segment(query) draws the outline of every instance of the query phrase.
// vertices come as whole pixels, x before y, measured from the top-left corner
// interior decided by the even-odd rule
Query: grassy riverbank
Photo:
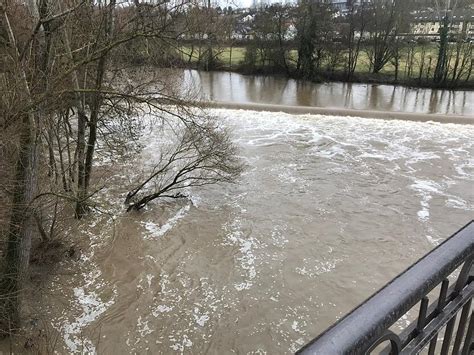
[[[401,49],[398,64],[398,74],[395,61],[389,61],[379,73],[372,73],[370,59],[367,51],[361,50],[359,56],[354,74],[349,78],[345,73],[344,63],[348,52],[341,52],[342,60],[331,67],[328,58],[324,58],[321,64],[321,70],[314,76],[313,81],[342,81],[366,83],[397,84],[415,87],[435,87],[431,78],[436,68],[437,44],[430,44],[424,47],[416,46]],[[295,49],[288,51],[287,59],[289,72],[284,68],[277,66],[267,60],[262,60],[258,55],[254,65],[249,66],[245,63],[247,47],[240,46],[238,47],[226,47],[215,49],[215,66],[213,70],[233,71],[244,74],[279,74],[296,78],[300,77],[295,69],[299,53]],[[183,46],[177,51],[182,65],[193,68],[202,68],[202,55],[205,48]],[[474,89],[474,79],[466,80],[466,74],[463,74],[456,86],[456,89]],[[449,65],[453,70],[453,63]]]

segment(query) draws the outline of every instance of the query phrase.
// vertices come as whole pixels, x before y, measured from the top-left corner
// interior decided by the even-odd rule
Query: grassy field
[[[226,47],[221,49],[218,58],[226,67],[235,67],[239,66],[242,61],[244,60],[246,48],[244,47],[233,47],[231,52],[230,47]],[[179,54],[183,60],[188,61],[189,56],[192,50],[191,47],[181,47]],[[200,55],[199,48],[195,46],[191,61],[191,63],[196,63]],[[233,55],[231,59],[231,54]]]

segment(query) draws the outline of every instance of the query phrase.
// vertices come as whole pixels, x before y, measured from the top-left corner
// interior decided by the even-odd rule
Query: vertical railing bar
[[[438,338],[438,334],[435,335],[435,336],[430,342],[428,353],[428,355],[434,355],[435,353]]]
[[[471,270],[473,266],[473,259],[471,258],[467,260],[464,263],[457,280],[454,292],[457,294],[461,291],[468,282],[469,279],[471,274]]]
[[[459,351],[460,350],[468,318],[472,302],[472,298],[469,302],[465,304],[462,310],[457,332],[453,349],[452,354],[456,355]]]
[[[444,279],[441,284],[440,296],[439,297],[438,304],[436,310],[438,313],[441,312],[444,307],[446,303],[446,299],[449,285],[449,281],[448,279]]]
[[[416,329],[416,333],[418,334],[422,332],[426,324],[426,320],[427,310],[429,302],[429,298],[425,296],[425,297],[422,298],[420,305],[419,315]]]
[[[449,287],[449,281],[448,279],[444,279],[441,284],[441,287],[438,300],[438,303],[434,313],[439,314],[442,310],[444,307],[446,303],[447,292]],[[430,342],[428,353],[428,355],[434,355],[435,353],[436,348],[438,339],[438,332],[436,335]]]
[[[447,323],[445,331],[444,338],[440,355],[446,355],[449,353],[449,349],[454,328],[457,317],[457,313],[455,314],[454,314],[450,321]]]
[[[462,351],[462,355],[468,355],[472,342],[474,331],[474,311],[472,311],[471,314],[469,325],[464,342],[463,350]]]

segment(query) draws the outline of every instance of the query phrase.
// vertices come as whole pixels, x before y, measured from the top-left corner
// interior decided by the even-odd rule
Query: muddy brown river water
[[[191,200],[157,202],[143,212],[128,214],[116,209],[113,216],[97,213],[70,232],[91,241],[91,246],[74,266],[75,277],[57,276],[51,287],[67,299],[67,305],[60,315],[52,316],[52,323],[61,334],[65,352],[113,354],[287,354],[296,350],[474,217],[474,126],[303,115],[221,109],[212,111],[230,130],[247,168],[238,182],[190,191]],[[156,153],[153,131],[142,137],[143,154],[134,158],[135,166],[148,163]],[[106,199],[119,205],[123,197],[111,188],[101,192]]]
[[[244,75],[228,72],[207,72],[192,70],[176,71],[187,88],[190,84],[200,88],[200,92],[203,98],[218,101],[246,104],[252,103],[297,106],[308,106],[328,108],[340,108],[360,110],[391,111],[434,114],[469,115],[474,117],[474,91],[455,91],[405,87],[401,86],[334,82],[322,83],[314,83],[282,77],[250,75]]]

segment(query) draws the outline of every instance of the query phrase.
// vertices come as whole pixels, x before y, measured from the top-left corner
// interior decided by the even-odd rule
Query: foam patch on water
[[[181,272],[173,275],[173,280],[170,280],[170,275],[163,270],[159,276],[159,291],[154,298],[151,310],[147,315],[147,319],[154,324],[161,325],[161,330],[156,332],[153,337],[157,344],[167,343],[170,349],[178,353],[188,352],[194,345],[196,338],[200,344],[209,340],[215,326],[215,321],[221,317],[223,304],[222,293],[217,291],[211,281],[204,277],[199,279],[199,284],[191,287],[189,276]],[[131,346],[131,351],[138,351],[137,344]],[[176,323],[176,317],[180,319]]]
[[[95,345],[91,340],[85,336],[84,331],[87,327],[94,322],[103,314],[115,303],[116,293],[114,288],[113,295],[107,300],[103,300],[103,297],[96,291],[88,289],[92,287],[98,289],[103,287],[103,283],[99,280],[101,275],[97,267],[92,272],[86,275],[86,284],[82,287],[77,287],[73,289],[74,299],[75,303],[73,306],[77,309],[79,305],[79,315],[72,320],[65,319],[61,321],[58,327],[61,331],[63,335],[63,339],[66,346],[71,353],[82,353],[95,354],[97,353]]]
[[[174,308],[166,305],[159,305],[152,311],[153,316],[157,317],[161,314],[159,313],[168,313],[172,311],[173,309]]]
[[[204,327],[207,321],[209,321],[210,317],[209,317],[208,313],[201,314],[200,309],[196,307],[194,309],[194,315],[193,315],[196,322],[199,326]]]
[[[428,235],[426,235],[426,239],[434,246],[438,246],[442,241],[444,239],[440,238],[433,238],[432,236]]]
[[[72,322],[65,322],[62,327],[64,334],[64,340],[69,350],[73,353],[79,353],[97,354],[96,349],[91,340],[86,338],[82,334],[82,330],[97,319],[102,314],[114,303],[113,299],[104,303],[95,292],[88,292],[81,288],[74,288],[74,295],[79,305],[81,305],[83,313]]]
[[[115,286],[108,284],[103,278],[100,267],[95,260],[96,251],[99,250],[109,242],[103,235],[93,231],[100,229],[105,235],[114,229],[115,220],[99,212],[83,220],[87,225],[79,229],[80,233],[78,237],[89,241],[88,247],[74,267],[74,285],[81,285],[66,289],[72,291],[70,306],[57,318],[51,321],[52,326],[61,334],[65,347],[69,353],[93,354],[97,353],[95,340],[88,336],[88,327],[95,323],[116,301],[117,293]]]
[[[295,271],[299,274],[303,276],[307,276],[308,277],[313,278],[322,274],[332,272],[336,267],[337,263],[341,261],[341,259],[327,260],[308,260],[307,258],[303,258],[303,267],[296,267]]]
[[[417,212],[418,218],[421,222],[428,222],[430,215],[429,203],[432,198],[432,194],[441,194],[440,187],[439,185],[433,182],[429,181],[414,181],[416,182],[409,187],[417,192],[421,197],[420,206],[421,204],[421,209]]]
[[[289,243],[289,239],[284,235],[287,231],[287,225],[280,226],[276,225],[278,226],[274,226],[272,231],[271,232],[271,239],[272,244],[281,248],[283,248]]]
[[[255,238],[251,236],[246,236],[242,230],[242,222],[240,218],[235,218],[231,223],[223,226],[223,227],[226,232],[226,240],[224,244],[238,247],[239,251],[239,256],[235,257],[244,273],[242,275],[245,280],[234,284],[236,290],[240,291],[249,289],[253,285],[253,281],[257,274],[255,263],[256,259],[254,252],[254,248],[257,247],[257,242]]]
[[[140,316],[137,321],[137,329],[139,333],[142,338],[154,332],[153,331],[151,328],[150,328],[148,320],[143,320],[141,316]]]
[[[177,352],[184,353],[185,349],[188,348],[192,347],[193,343],[188,337],[187,335],[183,335],[182,340],[181,338],[180,342],[177,342],[171,345],[170,348]]]
[[[147,232],[146,236],[150,238],[157,238],[161,237],[171,230],[178,222],[186,216],[190,209],[190,205],[186,205],[188,206],[183,207],[172,217],[167,220],[163,225],[159,226],[155,223],[150,221],[146,222],[142,222]]]

